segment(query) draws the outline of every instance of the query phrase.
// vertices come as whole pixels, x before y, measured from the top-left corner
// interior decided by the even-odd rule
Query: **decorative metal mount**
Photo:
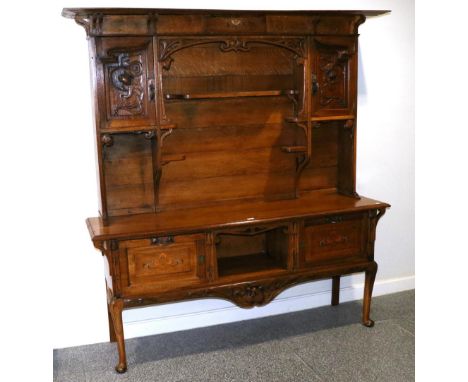
[[[354,137],[355,126],[355,122],[353,119],[349,119],[344,123],[343,128],[347,131],[348,131],[350,139],[353,139]]]
[[[110,147],[112,146],[114,142],[113,137],[111,134],[105,134],[101,135],[101,141],[102,145],[106,147]]]

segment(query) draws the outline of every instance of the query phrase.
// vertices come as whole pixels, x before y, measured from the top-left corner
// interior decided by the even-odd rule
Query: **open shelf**
[[[200,93],[173,94],[165,94],[164,97],[167,100],[186,100],[205,99],[226,98],[249,97],[258,97],[281,96],[285,95],[289,96],[298,94],[297,90],[288,89],[286,90],[273,90],[251,91],[220,92]]]
[[[232,275],[271,270],[284,270],[285,268],[282,263],[278,261],[278,260],[263,253],[255,254],[241,256],[222,258],[218,260],[218,271],[219,277],[232,276]]]
[[[244,229],[232,229],[218,233],[216,237],[216,253],[218,261],[218,273],[220,277],[271,270],[283,270],[287,269],[288,246],[288,225],[275,225],[273,226],[257,226]]]

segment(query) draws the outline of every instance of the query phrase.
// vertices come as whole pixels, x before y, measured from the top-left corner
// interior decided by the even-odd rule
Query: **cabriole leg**
[[[109,302],[109,309],[112,318],[117,345],[119,356],[119,362],[115,368],[118,373],[122,373],[126,372],[127,368],[126,356],[125,347],[122,316],[123,306],[123,300],[114,298]]]
[[[367,327],[371,327],[374,326],[374,321],[370,319],[370,310],[372,294],[373,287],[378,267],[377,263],[373,262],[369,269],[366,270],[365,275],[364,297],[363,301],[362,324]]]
[[[108,316],[109,332],[110,342],[116,342],[117,339],[116,338],[115,332],[114,325],[110,309],[109,304],[107,307],[108,312]]]
[[[339,303],[340,283],[340,276],[336,276],[332,278],[332,294],[331,305],[334,306],[338,305]]]

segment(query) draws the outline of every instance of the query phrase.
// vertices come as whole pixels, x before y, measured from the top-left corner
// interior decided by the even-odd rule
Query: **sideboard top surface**
[[[260,14],[293,15],[302,15],[300,14],[317,15],[337,14],[346,15],[355,15],[376,16],[391,12],[388,10],[304,10],[231,10],[209,9],[180,9],[158,8],[64,8],[61,15],[68,18],[73,18],[76,16],[80,16],[97,14],[114,15],[135,15],[158,14],[176,15],[187,14],[237,14],[243,14],[247,15]]]
[[[210,228],[217,229],[256,223],[264,224],[292,218],[313,217],[318,217],[333,213],[350,213],[389,207],[389,204],[364,197],[358,199],[337,194],[335,190],[322,190],[308,193],[298,199],[271,201],[267,202],[259,201],[226,203],[216,207],[210,206],[160,212],[156,214],[144,214],[114,217],[110,218],[108,224],[104,224],[103,220],[99,217],[87,219],[87,224],[93,241],[97,241],[130,237],[164,234],[168,232],[177,233]]]

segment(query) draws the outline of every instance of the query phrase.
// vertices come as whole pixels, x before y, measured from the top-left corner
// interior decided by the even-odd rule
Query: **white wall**
[[[58,1],[52,2],[22,17],[30,26],[17,31],[16,38],[4,46],[16,63],[14,68],[3,63],[4,82],[8,84],[7,118],[2,120],[1,156],[2,172],[9,180],[2,189],[3,213],[2,230],[7,238],[1,251],[8,255],[3,281],[6,292],[15,290],[21,274],[24,294],[38,297],[28,302],[28,313],[52,323],[45,334],[54,348],[108,341],[102,258],[91,245],[84,221],[86,217],[97,215],[97,201],[87,46],[84,30],[72,21],[60,17],[61,8],[71,4]],[[376,246],[376,260],[380,264],[374,295],[414,288],[414,156],[413,95],[414,60],[413,1],[405,0],[384,1],[362,0],[324,1],[288,1],[288,9],[392,9],[392,14],[369,19],[361,26],[358,135],[358,193],[393,204],[379,224]],[[303,285],[287,290],[267,307],[243,310],[221,300],[202,300],[127,311],[124,316],[127,337],[171,331],[304,309],[329,303],[330,281],[322,281]],[[273,8],[269,2],[227,1],[222,3],[211,1],[171,1],[170,7],[229,8]],[[363,276],[356,275],[342,279],[342,300],[361,299]],[[169,5],[152,1],[99,1],[80,0],[71,5],[82,6],[130,6],[151,7]],[[31,318],[13,314],[11,321],[24,320],[24,327],[31,324]],[[27,41],[28,49],[19,48],[17,41]],[[10,28],[15,28],[15,19],[11,19]]]

